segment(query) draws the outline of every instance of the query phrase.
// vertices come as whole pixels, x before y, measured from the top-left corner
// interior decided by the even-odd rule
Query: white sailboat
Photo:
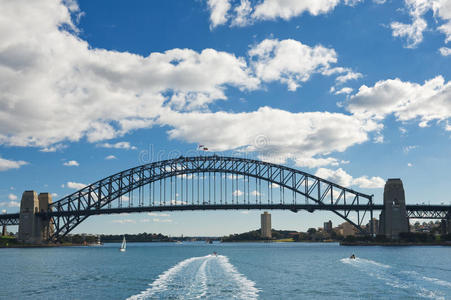
[[[120,249],[121,252],[125,252],[126,250],[126,242],[125,237],[124,235],[123,239]]]

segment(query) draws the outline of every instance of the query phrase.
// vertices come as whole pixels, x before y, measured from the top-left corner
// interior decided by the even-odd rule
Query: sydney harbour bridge
[[[293,212],[304,210],[311,212],[318,211],[331,211],[353,225],[361,235],[373,235],[382,230],[374,227],[372,220],[375,212],[379,212],[385,227],[382,232],[389,236],[407,226],[409,218],[441,219],[449,223],[451,216],[451,206],[441,205],[413,205],[405,204],[402,182],[398,179],[388,180],[384,193],[384,201],[376,204],[371,196],[293,168],[252,159],[211,155],[207,156],[183,157],[155,162],[136,167],[108,176],[54,202],[49,193],[42,193],[38,196],[34,191],[27,191],[23,194],[19,213],[0,215],[0,225],[19,225],[19,239],[30,243],[56,242],[70,232],[89,217],[96,215],[158,211],[257,210],[289,210]]]

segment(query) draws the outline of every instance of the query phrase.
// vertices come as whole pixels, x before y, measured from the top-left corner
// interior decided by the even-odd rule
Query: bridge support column
[[[52,202],[51,194],[47,193],[42,193],[38,196],[35,191],[25,191],[22,196],[20,209],[19,226],[19,231],[18,240],[25,243],[39,244],[46,240],[53,229],[53,227],[49,220],[45,220],[37,216],[36,213],[48,211],[48,204]]]
[[[7,226],[5,225],[3,225],[2,232],[2,236],[7,236]]]
[[[401,179],[388,179],[384,188],[384,208],[380,216],[380,220],[379,233],[384,235],[389,238],[395,239],[399,238],[399,233],[405,232],[409,232],[409,224],[406,210],[404,189]]]

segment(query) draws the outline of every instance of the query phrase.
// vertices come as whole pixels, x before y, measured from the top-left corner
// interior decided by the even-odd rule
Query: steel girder
[[[51,204],[47,213],[39,213],[42,217],[51,218],[56,230],[50,239],[56,240],[70,232],[90,215],[106,213],[111,207],[112,201],[118,199],[118,208],[122,206],[121,197],[141,187],[166,178],[178,177],[190,174],[204,174],[217,173],[234,174],[265,181],[272,184],[276,184],[280,189],[292,191],[294,196],[292,203],[285,203],[281,197],[279,205],[287,206],[304,201],[304,204],[314,204],[308,211],[323,208],[332,211],[355,226],[362,234],[369,234],[369,230],[362,227],[365,216],[372,218],[374,207],[372,200],[373,196],[361,193],[296,169],[256,160],[232,157],[214,156],[183,157],[146,164],[120,172],[100,180]],[[162,205],[148,206],[156,210],[174,210],[174,206],[178,207],[176,201]],[[232,196],[232,203],[220,203],[221,209],[235,209]],[[203,209],[198,207],[194,208],[194,203],[185,203],[181,202],[180,206],[186,205],[186,209]],[[206,210],[208,205],[216,205],[209,199],[207,203],[201,203]],[[350,218],[350,212],[357,212],[356,222]],[[239,204],[248,205],[248,209],[255,209],[250,207],[251,202],[248,196],[247,202]],[[257,199],[255,204],[260,204]],[[144,207],[139,211],[145,211]]]
[[[17,214],[8,214],[0,215],[0,226],[4,226],[4,225],[8,226],[19,225],[19,213],[15,213]]]

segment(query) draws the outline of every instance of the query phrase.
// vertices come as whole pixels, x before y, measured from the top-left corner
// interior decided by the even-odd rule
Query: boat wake
[[[151,283],[149,288],[136,295],[130,297],[129,300],[142,299],[204,299],[208,298],[219,299],[257,299],[259,291],[255,286],[255,282],[248,279],[242,274],[237,271],[235,267],[231,264],[226,256],[218,255],[208,255],[201,257],[193,257],[182,261],[159,275],[157,279]]]
[[[360,258],[352,259],[348,258],[344,258],[340,260],[342,263],[350,265],[369,275],[382,281],[387,285],[397,289],[401,289],[408,293],[414,291],[417,297],[436,299],[445,299],[444,295],[446,295],[449,291],[445,292],[438,290],[440,287],[451,288],[451,282],[424,276],[414,271],[402,271],[392,267],[372,260]]]

